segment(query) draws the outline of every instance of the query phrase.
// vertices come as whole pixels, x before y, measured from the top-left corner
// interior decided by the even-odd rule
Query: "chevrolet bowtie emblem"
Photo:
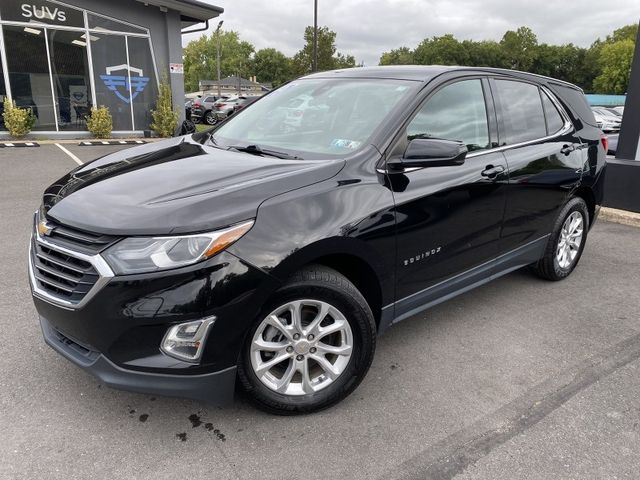
[[[39,235],[44,236],[49,236],[54,229],[54,226],[45,221],[40,221],[38,224],[38,231]]]

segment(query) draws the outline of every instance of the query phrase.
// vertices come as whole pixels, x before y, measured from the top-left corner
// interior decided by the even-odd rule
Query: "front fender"
[[[392,193],[374,176],[352,182],[338,177],[266,200],[259,208],[255,224],[251,230],[227,250],[246,262],[283,281],[298,269],[323,257],[334,255],[347,255],[355,257],[369,265],[377,275],[382,293],[382,306],[393,302],[396,246],[395,233],[395,221]]]

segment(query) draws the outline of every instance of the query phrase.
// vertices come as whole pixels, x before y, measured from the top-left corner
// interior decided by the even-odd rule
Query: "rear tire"
[[[376,341],[376,326],[371,310],[363,296],[349,280],[338,272],[323,266],[311,266],[294,274],[286,284],[280,288],[264,307],[248,333],[238,366],[240,384],[250,398],[258,407],[271,413],[289,415],[309,413],[328,408],[348,396],[359,384],[365,376],[373,359]]]
[[[541,278],[553,281],[559,281],[569,276],[578,264],[585,246],[589,227],[589,216],[587,206],[584,200],[579,197],[572,197],[562,209],[557,217],[555,225],[546,247],[544,255],[539,261],[530,267]]]
[[[215,125],[217,122],[217,118],[216,114],[212,111],[207,111],[204,116],[204,121],[209,125]]]

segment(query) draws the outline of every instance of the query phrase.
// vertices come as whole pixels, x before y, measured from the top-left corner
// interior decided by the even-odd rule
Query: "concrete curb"
[[[636,227],[640,227],[640,213],[633,212],[604,207],[602,207],[600,211],[599,218],[601,220],[609,222],[622,224]]]

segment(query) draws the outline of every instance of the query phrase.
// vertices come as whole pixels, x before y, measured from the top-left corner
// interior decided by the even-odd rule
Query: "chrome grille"
[[[34,295],[55,304],[70,308],[81,308],[114,274],[99,253],[109,245],[117,241],[117,237],[87,233],[56,224],[47,237],[37,234],[38,216],[36,213],[33,237],[31,241],[29,271]]]
[[[51,232],[47,239],[58,245],[85,253],[92,254],[98,253],[117,241],[120,237],[108,235],[92,233],[72,228],[47,219],[47,223],[53,227]]]
[[[34,277],[39,287],[53,295],[64,298],[73,303],[77,303],[86,295],[99,279],[100,275],[91,263],[47,246],[36,240],[32,249],[32,261]]]

